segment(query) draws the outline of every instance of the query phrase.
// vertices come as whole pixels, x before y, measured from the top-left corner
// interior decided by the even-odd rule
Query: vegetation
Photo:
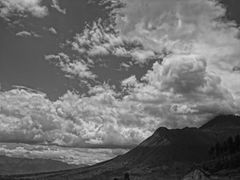
[[[130,176],[129,173],[125,173],[124,176],[123,180],[130,180]],[[119,180],[121,179],[115,178],[112,180]]]
[[[209,153],[212,160],[208,162],[203,164],[204,169],[209,170],[207,171],[215,172],[220,171],[224,169],[232,169],[240,167],[240,135],[236,135],[235,137],[230,137],[226,140],[221,143],[217,142],[214,146],[210,148]]]
[[[236,153],[240,152],[240,135],[236,135],[233,139],[233,137],[229,137],[226,141],[224,141],[221,143],[217,142],[214,146],[210,148],[209,153],[212,159],[221,158],[228,157],[226,156],[232,155]]]

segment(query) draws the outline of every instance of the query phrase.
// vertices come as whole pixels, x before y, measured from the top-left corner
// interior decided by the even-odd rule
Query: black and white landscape
[[[56,163],[56,170],[52,172],[37,173],[16,175],[5,175],[1,176],[1,179],[17,179],[35,179],[63,180],[67,179],[76,180],[93,180],[97,179],[101,180],[122,179],[128,172],[130,179],[157,179],[181,179],[185,180],[192,179],[224,179],[240,179],[240,117],[231,115],[222,115],[214,118],[199,128],[169,129],[161,127],[156,130],[153,135],[125,154],[117,156],[116,158],[88,167],[77,167],[67,170],[56,171],[58,167]],[[54,162],[44,162],[49,166],[54,165]],[[40,168],[43,163],[39,163]],[[30,160],[28,164],[32,164]]]
[[[173,180],[240,179],[240,10],[240,2],[236,0],[0,0],[0,179],[7,180],[21,179],[50,180]]]

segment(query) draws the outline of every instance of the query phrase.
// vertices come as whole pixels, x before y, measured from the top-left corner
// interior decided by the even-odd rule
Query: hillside
[[[200,129],[205,130],[216,130],[220,131],[218,130],[235,129],[239,129],[240,125],[240,116],[228,115],[220,115],[222,116],[217,116],[210,121],[203,125]]]
[[[80,168],[72,170],[61,171],[41,174],[37,174],[18,176],[5,176],[1,179],[22,179],[26,178],[33,179],[60,180],[70,179],[73,180],[92,180],[96,179],[101,180],[109,180],[115,177],[120,178],[126,172],[130,172],[130,175],[136,179],[148,180],[149,178],[154,179],[179,179],[184,174],[190,170],[194,165],[209,161],[210,160],[209,151],[210,147],[211,147],[222,138],[222,140],[226,139],[230,135],[234,135],[238,132],[240,132],[240,120],[238,116],[228,115],[222,115],[214,118],[201,127],[200,128],[168,129],[162,127],[156,130],[154,134],[139,145],[125,154],[108,161],[90,167]]]

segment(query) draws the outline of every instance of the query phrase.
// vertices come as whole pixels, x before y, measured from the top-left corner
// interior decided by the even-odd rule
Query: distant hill
[[[207,130],[217,130],[234,129],[239,129],[240,125],[240,116],[230,115],[220,115],[218,116],[217,116],[211,120],[207,123],[203,125],[200,129]]]
[[[207,153],[206,149],[215,142],[215,138],[208,134],[203,132],[196,128],[191,128],[177,129],[169,130],[165,128],[159,128],[153,135],[144,141],[138,146],[120,158],[123,160],[125,160],[132,166],[139,164],[143,164],[160,165],[166,162],[198,162],[207,159]]]
[[[240,116],[230,115],[221,115],[217,116],[205,124],[200,128],[200,130],[211,135],[214,135],[217,140],[217,141],[221,142],[221,141],[225,140],[225,138],[230,136],[234,136],[240,133]]]
[[[153,135],[144,141],[138,146],[122,156],[117,158],[121,161],[125,161],[129,166],[133,166],[141,164],[160,165],[166,162],[184,162],[195,163],[203,161],[209,159],[208,151],[210,147],[214,144],[219,141],[223,141],[230,136],[234,136],[240,132],[240,117],[232,115],[219,115],[214,118],[199,128],[170,129],[165,128],[161,127],[155,131]]]
[[[22,174],[31,173],[48,172],[53,171],[64,170],[78,167],[80,166],[73,165],[69,165],[69,164],[58,161],[47,159],[34,159],[20,158],[16,158],[4,156],[0,156],[0,173],[1,175],[8,174]]]
[[[94,166],[70,170],[40,174],[36,174],[24,176],[16,176],[15,179],[22,179],[26,178],[38,180],[38,179],[55,180],[64,180],[68,179],[75,180],[111,180],[116,177],[120,179],[125,172],[129,172],[134,179],[142,180],[155,179],[161,180],[174,179],[178,179],[187,172],[195,165],[210,161],[209,149],[218,142],[226,140],[230,136],[234,136],[238,133],[240,133],[240,119],[238,116],[230,115],[219,115],[209,121],[200,128],[168,129],[161,127],[155,131],[155,133],[136,147],[125,154],[108,161],[94,165]],[[8,178],[13,179],[10,175]],[[4,177],[1,179],[8,179]]]

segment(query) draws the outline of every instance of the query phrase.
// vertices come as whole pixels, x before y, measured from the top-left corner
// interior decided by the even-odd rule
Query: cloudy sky
[[[0,0],[0,155],[34,158],[38,157],[55,159],[70,163],[81,164],[91,164],[111,158],[133,147],[149,136],[160,126],[171,128],[198,127],[217,114],[240,114],[240,34],[239,30],[240,17],[237,0],[160,0],[51,0],[47,1],[39,0]]]

